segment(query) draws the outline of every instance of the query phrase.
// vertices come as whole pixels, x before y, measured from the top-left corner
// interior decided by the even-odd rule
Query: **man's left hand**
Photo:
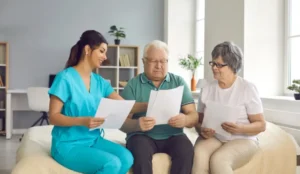
[[[232,134],[239,134],[243,133],[243,127],[244,126],[233,123],[229,122],[225,122],[221,125],[224,130]]]
[[[181,113],[178,115],[174,116],[169,120],[168,124],[173,127],[180,128],[181,128],[185,127],[186,123],[186,115]]]

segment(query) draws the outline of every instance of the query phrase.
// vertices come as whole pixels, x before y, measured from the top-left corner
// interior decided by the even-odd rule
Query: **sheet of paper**
[[[227,138],[231,138],[231,134],[225,131],[221,126],[222,123],[227,122],[231,122],[236,123],[238,116],[240,112],[240,108],[238,107],[234,107],[226,106],[215,102],[211,102],[211,101],[206,103],[205,108],[203,121],[201,127],[210,128],[215,130],[217,134],[219,134]]]
[[[93,130],[99,128],[114,129],[118,129],[122,126],[130,112],[135,102],[134,100],[116,100],[104,98],[102,98],[99,104],[95,117],[100,117],[105,119],[104,123],[100,126],[96,128],[91,129],[89,130]]]
[[[150,94],[149,102],[147,111],[146,116],[154,117],[156,120],[156,125],[163,124],[167,124],[169,119],[174,116],[178,115],[180,112],[182,98],[184,86],[181,86],[176,88],[167,90],[162,90],[156,91],[152,90]]]

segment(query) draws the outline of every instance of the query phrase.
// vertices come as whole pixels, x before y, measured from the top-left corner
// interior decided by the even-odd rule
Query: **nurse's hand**
[[[141,117],[138,119],[140,128],[142,132],[143,131],[144,133],[144,131],[148,131],[152,129],[155,125],[156,122],[154,118],[153,117],[149,117],[143,116],[145,117]]]
[[[83,120],[82,124],[87,127],[90,128],[94,128],[100,126],[105,120],[104,118],[100,118],[96,117],[98,118],[90,117],[84,117]]]

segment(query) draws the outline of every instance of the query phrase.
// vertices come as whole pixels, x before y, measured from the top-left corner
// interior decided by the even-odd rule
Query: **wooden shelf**
[[[122,87],[118,87],[120,81],[127,81],[133,78],[138,75],[139,71],[139,48],[138,46],[128,45],[110,45],[108,46],[107,57],[107,61],[103,63],[101,67],[96,70],[96,73],[100,74],[103,78],[111,80],[110,81],[112,85],[118,94],[120,90],[125,89]]]
[[[125,67],[121,66],[118,68],[123,69],[137,69],[139,67]]]
[[[1,79],[0,88],[0,101],[1,105],[0,112],[0,118],[2,122],[2,125],[0,125],[0,134],[2,135],[6,135],[4,128],[5,128],[5,124],[6,110],[5,105],[6,107],[6,95],[8,87],[9,81],[9,44],[6,42],[1,42],[0,40],[0,75]]]

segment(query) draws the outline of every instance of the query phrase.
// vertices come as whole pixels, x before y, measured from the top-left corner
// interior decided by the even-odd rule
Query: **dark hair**
[[[107,40],[104,38],[102,34],[94,30],[88,30],[84,32],[83,32],[78,42],[72,47],[70,51],[70,55],[65,67],[66,68],[77,65],[79,62],[80,61],[83,49],[86,45],[89,45],[91,48],[93,50],[100,46],[100,44],[104,43],[108,44]]]

